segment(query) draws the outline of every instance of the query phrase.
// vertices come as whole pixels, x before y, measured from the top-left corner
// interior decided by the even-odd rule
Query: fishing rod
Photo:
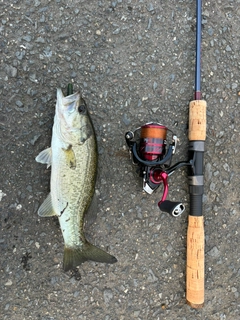
[[[181,202],[167,200],[169,186],[168,181],[168,177],[181,167],[188,166],[189,170],[188,180],[189,184],[190,202],[190,211],[188,219],[187,242],[186,295],[187,303],[194,308],[199,308],[203,306],[204,300],[204,233],[202,209],[203,185],[203,166],[204,144],[206,137],[206,102],[201,99],[201,0],[196,0],[196,52],[195,75],[195,87],[194,100],[189,103],[189,159],[186,161],[181,161],[171,166],[171,162],[177,146],[177,136],[165,126],[157,122],[149,122],[131,131],[126,132],[125,138],[133,164],[137,167],[137,171],[142,179],[143,183],[143,190],[150,195],[162,185],[163,189],[162,197],[158,204],[160,210],[168,213],[174,217],[178,217],[186,208]],[[172,138],[168,137],[171,132]]]
[[[195,73],[195,87],[194,100],[189,103],[189,131],[188,135],[189,141],[189,149],[190,159],[192,159],[192,166],[190,167],[188,179],[189,183],[190,203],[190,211],[188,219],[187,240],[187,256],[186,279],[186,299],[188,304],[194,308],[201,308],[204,303],[204,223],[202,209],[202,201],[204,185],[203,167],[206,133],[206,101],[201,100],[201,14],[202,4],[201,0],[196,0],[196,50]]]

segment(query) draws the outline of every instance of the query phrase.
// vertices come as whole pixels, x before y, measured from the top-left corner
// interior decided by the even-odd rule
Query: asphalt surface
[[[0,81],[0,153],[1,167],[0,190],[1,252],[0,309],[1,319],[71,320],[178,319],[185,320],[206,319],[211,320],[240,319],[239,214],[239,153],[239,124],[240,88],[239,84],[240,48],[240,0],[203,1],[202,84],[203,97],[207,102],[207,134],[205,158],[205,181],[204,204],[205,230],[205,307],[200,310],[193,310],[185,303],[186,234],[189,205],[187,171],[183,168],[170,177],[169,199],[184,201],[186,211],[176,219],[158,210],[157,203],[161,197],[161,189],[152,195],[143,194],[141,181],[130,161],[124,139],[125,132],[151,121],[161,122],[175,132],[180,140],[173,163],[187,158],[188,103],[193,97],[195,40],[195,1],[161,1],[147,0],[89,1],[33,0],[12,1],[2,0],[0,5],[0,38],[1,58]],[[87,103],[97,135],[99,152],[98,179],[96,187],[97,205],[95,221],[87,227],[86,235],[89,240],[117,257],[118,262],[112,266],[88,261],[72,272],[64,273],[62,269],[63,241],[57,218],[38,218],[37,210],[49,192],[50,169],[34,161],[38,153],[50,145],[57,87],[66,88],[68,82],[73,82],[75,90],[79,89]]]

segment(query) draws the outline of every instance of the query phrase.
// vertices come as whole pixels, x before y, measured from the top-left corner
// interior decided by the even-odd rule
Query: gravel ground
[[[193,96],[195,41],[195,1],[119,0],[115,1],[59,0],[0,0],[0,43],[1,49],[0,90],[0,132],[1,136],[0,157],[2,166],[0,183],[1,259],[0,265],[1,275],[0,311],[1,319],[72,320],[177,319],[185,320],[206,319],[240,319],[239,217],[239,124],[240,88],[239,84],[240,0],[203,1],[202,86],[203,96],[207,101],[207,136],[205,158],[205,183],[204,206],[206,247],[205,252],[205,308],[193,311],[185,302],[186,236],[189,201],[186,169],[181,169],[171,177],[169,199],[183,201],[187,209],[181,216],[175,219],[159,211],[157,203],[161,196],[161,189],[151,196],[142,193],[140,180],[131,164],[124,141],[125,132],[150,121],[158,121],[173,129],[180,139],[174,162],[186,159],[188,144],[187,132],[188,120],[188,104]],[[50,169],[35,162],[35,156],[50,144],[57,87],[65,89],[68,82],[73,82],[75,90],[80,89],[88,105],[97,135],[99,150],[99,173],[97,187],[98,208],[95,222],[88,226],[87,236],[90,241],[107,250],[117,257],[118,263],[111,265],[87,262],[72,272],[64,273],[62,269],[63,241],[57,219],[37,217],[37,209],[49,192]]]

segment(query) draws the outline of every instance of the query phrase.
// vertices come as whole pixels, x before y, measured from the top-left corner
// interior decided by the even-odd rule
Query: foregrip
[[[188,138],[189,136],[189,141],[205,141],[206,137],[206,101],[202,100],[194,100],[190,102],[189,107],[189,133]]]
[[[194,308],[201,308],[204,303],[204,226],[202,210],[203,184],[203,166],[204,146],[204,142],[206,138],[206,102],[203,100],[195,100],[190,102],[189,109],[189,148],[190,158],[192,162],[192,167],[188,178],[189,180],[190,206],[190,211],[188,220],[187,241],[187,259],[186,282],[186,298],[189,305]]]

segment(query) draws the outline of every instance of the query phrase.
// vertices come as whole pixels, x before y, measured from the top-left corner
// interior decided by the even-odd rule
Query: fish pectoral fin
[[[38,211],[38,215],[42,217],[49,217],[57,215],[53,209],[52,205],[51,194],[50,192],[48,196],[39,208]]]
[[[72,148],[72,145],[69,145],[67,149],[62,149],[64,152],[67,164],[71,169],[75,169],[76,167],[76,159],[75,154]]]
[[[63,267],[64,271],[67,271],[76,267],[84,262],[89,260],[97,262],[107,263],[112,264],[118,261],[117,260],[114,256],[113,256],[101,249],[87,242],[83,244],[82,245],[82,246],[78,248],[70,248],[66,246],[65,245],[64,252]]]
[[[48,148],[40,152],[39,155],[34,159],[38,162],[43,164],[47,164],[47,168],[51,166],[52,160],[52,151],[51,147],[49,148]]]
[[[79,141],[79,145],[83,145],[93,134],[93,132],[92,128],[86,125],[84,126],[80,129],[82,134],[81,133],[81,137]]]

